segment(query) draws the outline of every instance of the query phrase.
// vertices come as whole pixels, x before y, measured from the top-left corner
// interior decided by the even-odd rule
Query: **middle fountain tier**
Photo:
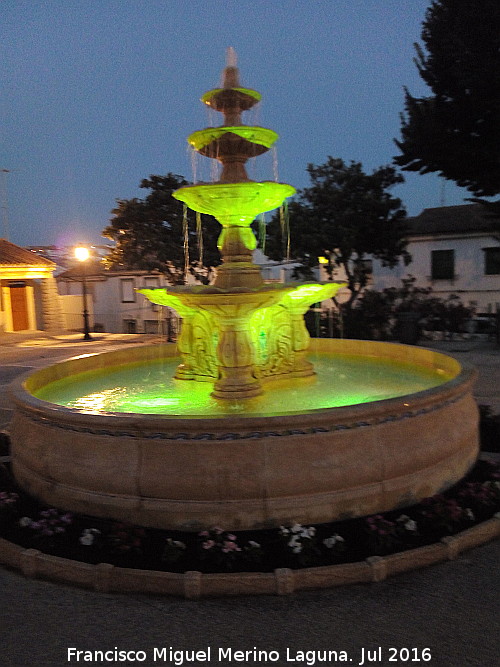
[[[273,181],[255,182],[248,178],[245,165],[248,159],[262,154],[269,150],[279,136],[272,130],[242,124],[241,115],[261,100],[258,92],[240,86],[238,68],[231,64],[224,69],[222,87],[205,93],[201,100],[224,115],[224,123],[219,127],[211,127],[195,132],[188,137],[189,144],[200,154],[219,161],[223,165],[219,181],[212,183],[200,183],[178,189],[173,196],[195,211],[214,216],[221,224],[222,230],[218,240],[222,261],[213,284],[137,290],[154,303],[174,308],[182,318],[182,328],[178,343],[182,361],[174,377],[185,380],[214,382],[213,396],[222,399],[250,398],[262,394],[262,382],[273,377],[300,377],[314,374],[313,366],[305,357],[310,342],[303,317],[310,305],[334,296],[345,283],[264,284],[259,267],[252,261],[257,242],[250,225],[259,214],[275,209],[296,192],[294,186]]]

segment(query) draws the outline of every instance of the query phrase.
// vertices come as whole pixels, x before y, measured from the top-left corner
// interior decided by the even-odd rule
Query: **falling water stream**
[[[188,215],[188,208],[185,203],[183,206],[183,235],[184,243],[183,241],[184,255],[184,281],[187,285],[188,280],[189,268],[189,238]]]
[[[198,259],[200,269],[203,267],[203,235],[201,217],[201,213],[197,211],[196,214],[196,224],[197,240],[199,256]]]

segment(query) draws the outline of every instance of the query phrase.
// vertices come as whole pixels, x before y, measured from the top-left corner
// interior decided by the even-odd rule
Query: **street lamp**
[[[84,323],[83,332],[84,333],[83,340],[92,340],[89,331],[89,315],[87,307],[87,294],[86,271],[86,262],[90,255],[88,248],[84,246],[75,247],[75,258],[82,263],[82,281],[83,303],[83,325]]]

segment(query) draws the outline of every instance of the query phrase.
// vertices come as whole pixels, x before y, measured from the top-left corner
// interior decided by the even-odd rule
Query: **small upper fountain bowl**
[[[448,487],[461,478],[473,464],[478,454],[477,407],[471,393],[476,372],[462,368],[455,359],[429,350],[394,344],[332,339],[312,341],[311,352],[318,375],[293,381],[293,387],[278,378],[265,383],[263,396],[238,402],[217,401],[209,396],[211,384],[171,380],[170,364],[177,363],[175,345],[130,348],[109,353],[79,357],[38,371],[12,384],[15,413],[11,428],[13,470],[19,482],[30,492],[54,506],[97,516],[130,521],[144,526],[193,530],[217,524],[233,530],[276,526],[293,521],[304,523],[333,521],[409,505]],[[150,396],[124,398],[124,406],[118,407],[123,385],[109,386],[110,375],[135,367],[141,367]],[[155,368],[166,381],[178,386],[179,394],[168,388],[151,392],[152,374]],[[61,388],[79,387],[68,399],[70,407],[59,405]],[[359,373],[353,389],[343,388],[352,373]]]

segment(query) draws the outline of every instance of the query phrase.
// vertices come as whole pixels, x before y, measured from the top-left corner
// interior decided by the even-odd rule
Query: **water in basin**
[[[310,378],[276,379],[266,383],[263,395],[247,400],[221,401],[210,396],[213,386],[212,382],[198,382],[173,379],[179,359],[172,358],[81,373],[51,383],[34,392],[37,398],[88,413],[117,412],[153,414],[171,417],[207,418],[234,415],[246,416],[303,413],[313,410],[359,404],[413,394],[443,384],[454,376],[443,369],[360,355],[317,353],[312,356],[316,375]]]

